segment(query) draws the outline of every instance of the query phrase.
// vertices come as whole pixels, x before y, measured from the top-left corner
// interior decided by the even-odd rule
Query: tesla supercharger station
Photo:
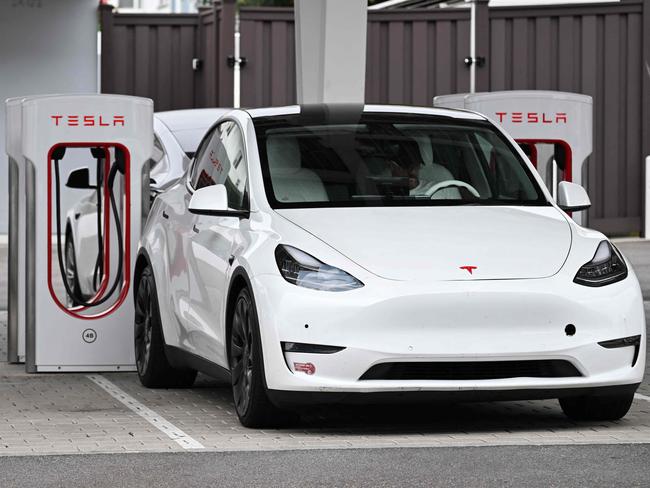
[[[22,98],[14,98],[6,101],[6,141],[5,145],[8,158],[9,215],[8,270],[8,297],[7,362],[20,363],[25,361],[25,227],[25,191],[25,175],[24,166],[21,162],[22,158],[21,132],[22,126]]]
[[[17,188],[10,201],[10,215],[19,217],[11,228],[10,243],[18,243],[11,252],[17,263],[13,279],[9,282],[10,293],[15,295],[9,322],[15,323],[15,338],[19,341],[24,332],[24,358],[28,372],[134,370],[132,275],[138,243],[148,204],[148,164],[153,148],[153,103],[149,99],[112,95],[54,95],[7,100],[7,143],[12,181]],[[69,253],[71,238],[67,226],[70,222],[79,227],[76,259]],[[84,292],[78,284],[83,273],[92,275],[91,291]],[[77,204],[63,206],[79,195]],[[79,269],[84,262],[92,263],[87,270]],[[89,254],[91,259],[78,259]]]
[[[561,181],[568,181],[583,185],[586,180],[584,176],[585,162],[592,152],[593,129],[592,98],[585,95],[564,92],[544,91],[503,91],[467,94],[457,94],[434,97],[434,106],[471,110],[483,114],[502,126],[520,145],[542,177],[555,199],[557,192],[557,184]],[[584,212],[573,214],[573,219],[580,224],[586,223]]]

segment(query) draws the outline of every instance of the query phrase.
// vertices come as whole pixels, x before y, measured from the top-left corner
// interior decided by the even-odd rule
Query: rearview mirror
[[[190,200],[188,209],[190,213],[201,215],[214,216],[222,216],[245,217],[249,217],[249,212],[242,210],[234,210],[228,208],[228,197],[225,185],[221,184],[216,184],[196,189]]]
[[[589,208],[591,204],[588,194],[582,186],[571,182],[561,181],[558,186],[557,201],[558,205],[562,210],[575,212],[584,210]]]
[[[71,171],[69,175],[66,183],[66,187],[76,189],[93,189],[97,187],[90,184],[89,169],[86,167]]]

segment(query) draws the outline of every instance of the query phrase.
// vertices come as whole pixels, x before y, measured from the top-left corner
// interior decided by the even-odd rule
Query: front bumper
[[[576,285],[560,275],[545,279],[474,281],[426,283],[400,282],[378,279],[357,290],[339,293],[330,293],[299,288],[274,275],[259,275],[252,281],[259,318],[267,386],[277,398],[277,392],[362,393],[404,393],[408,392],[459,393],[455,398],[471,397],[542,398],[566,396],[575,391],[594,392],[613,386],[635,388],[642,381],[645,365],[646,332],[642,298],[636,277],[632,274],[619,283],[596,289]],[[521,377],[472,380],[359,380],[372,365],[390,362],[548,360],[568,360],[581,374],[575,377]],[[346,348],[334,354],[283,353],[281,342],[332,345]],[[637,361],[633,367],[634,347],[606,348],[597,343],[641,334]],[[314,365],[314,370],[296,370],[295,363]],[[567,335],[568,324],[575,325],[575,334]]]

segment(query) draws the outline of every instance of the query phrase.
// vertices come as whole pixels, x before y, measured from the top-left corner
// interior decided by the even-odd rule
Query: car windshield
[[[349,110],[342,113],[327,108],[307,111],[303,107],[300,114],[254,118],[254,122],[267,196],[273,208],[366,206],[500,205],[549,205],[527,166],[505,137],[488,122],[459,119],[447,116],[392,113],[353,112]]]

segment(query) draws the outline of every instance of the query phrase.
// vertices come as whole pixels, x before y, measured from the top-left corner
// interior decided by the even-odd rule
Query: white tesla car
[[[85,191],[66,213],[65,222],[62,226],[65,231],[64,268],[66,281],[76,297],[85,300],[90,299],[99,291],[101,279],[99,264],[101,255],[98,251],[102,245],[101,219],[97,219],[98,208],[103,217],[102,207],[97,205],[98,200],[95,181],[91,182],[91,172],[95,179],[96,169],[94,163],[92,168],[84,167],[76,169],[69,176],[66,186],[72,189]],[[152,199],[182,177],[204,134],[217,118],[228,111],[228,109],[212,108],[214,109],[194,109],[159,112],[154,115],[154,151],[150,166],[150,192]],[[79,300],[67,295],[68,305],[73,305]],[[92,159],[90,152],[87,159]]]
[[[577,226],[565,212],[583,210],[590,205],[585,191],[575,184],[561,183],[557,205],[516,143],[483,116],[467,112],[415,107],[323,105],[233,111],[223,116],[206,134],[185,177],[155,200],[142,240],[135,272],[135,339],[137,366],[141,382],[148,387],[191,386],[197,371],[231,377],[236,412],[244,426],[262,426],[278,422],[280,410],[311,403],[559,398],[564,413],[575,419],[618,419],[627,413],[644,372],[646,335],[641,292],[630,264],[603,234]]]

